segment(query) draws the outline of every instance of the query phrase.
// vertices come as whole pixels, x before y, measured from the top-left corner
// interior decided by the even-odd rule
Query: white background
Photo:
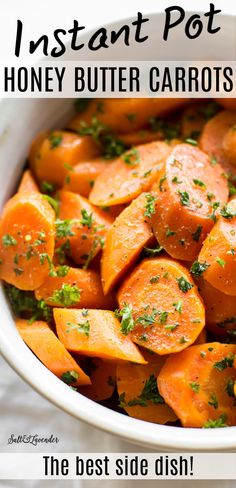
[[[141,452],[145,449],[127,444],[82,423],[72,418],[47,402],[26,385],[0,358],[0,452],[12,452],[13,446],[7,446],[7,441],[12,432],[16,435],[37,433],[41,435],[47,435],[52,433],[60,438],[60,444],[54,449],[58,452]],[[189,10],[209,10],[209,0],[187,1],[145,0],[40,0],[0,0],[0,58],[1,62],[5,59],[10,60],[14,47],[14,36],[17,17],[27,24],[27,35],[33,39],[58,27],[70,28],[75,17],[80,23],[90,29],[104,23],[134,15],[139,10],[144,13],[157,12],[174,4],[180,5]],[[110,488],[131,488],[143,485],[143,481],[117,481],[94,481],[67,481],[63,484],[68,488],[88,488],[92,486]],[[158,481],[158,488],[169,488],[169,484],[175,488],[189,488],[193,486],[204,488],[226,488],[236,486],[236,482],[173,481]],[[0,481],[0,487],[20,487],[39,488],[43,487],[60,488],[63,481],[27,481],[22,482],[10,481]],[[217,8],[222,8],[224,13],[236,14],[236,4],[234,0],[213,1]],[[36,452],[36,448],[26,445],[16,445],[13,450]],[[147,482],[144,486],[157,487],[157,482]]]

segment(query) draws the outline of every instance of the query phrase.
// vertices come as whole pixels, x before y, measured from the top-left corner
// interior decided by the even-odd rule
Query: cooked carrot
[[[132,265],[138,257],[144,246],[148,244],[153,237],[152,230],[150,224],[150,217],[146,216],[149,203],[152,204],[154,198],[150,192],[139,196],[118,216],[110,228],[107,234],[102,256],[101,265],[101,272],[103,288],[106,295],[117,283],[120,278]]]
[[[123,335],[120,330],[120,324],[111,311],[86,309],[82,310],[68,309],[60,309],[54,308],[54,315],[58,336],[68,350],[89,356],[99,357],[103,359],[125,360],[145,364],[145,361],[138,349],[129,338]]]
[[[207,121],[211,118],[216,114],[220,107],[213,101],[205,100],[198,101],[193,103],[189,106],[184,109],[181,118],[181,133],[183,138],[191,138],[197,141]]]
[[[229,128],[225,135],[223,139],[223,150],[226,157],[230,164],[234,166],[236,165],[236,124]]]
[[[27,191],[31,191],[35,192],[39,191],[38,185],[37,184],[33,177],[33,176],[30,170],[25,170],[22,177],[17,191],[20,192]]]
[[[222,175],[223,169],[218,165],[212,168],[208,156],[198,149],[189,144],[182,144],[175,146],[159,174],[158,180],[153,186],[153,191],[156,192],[156,197],[155,211],[152,217],[152,225],[154,233],[159,243],[173,258],[192,261],[196,258],[204,239],[213,226],[215,217],[214,204],[218,205],[227,201],[228,195],[227,181]]]
[[[204,272],[204,277],[211,285],[219,290],[223,293],[230,295],[236,295],[236,197],[229,202],[227,206],[223,207],[221,211],[221,216],[209,234],[204,242],[198,258],[198,261],[202,263],[206,263],[206,269]]]
[[[234,296],[227,295],[223,293],[215,288],[202,277],[197,280],[199,292],[204,302],[206,314],[206,327],[211,331],[214,336],[218,339],[234,338],[236,333],[236,300]]]
[[[68,170],[68,168],[75,166],[79,161],[83,161],[86,158],[93,158],[99,154],[99,147],[90,136],[86,136],[82,137],[66,131],[55,131],[50,133],[42,139],[42,135],[39,136],[39,142],[34,142],[29,155],[30,165],[33,173],[39,182],[46,181],[57,185],[62,186]]]
[[[223,107],[228,110],[235,111],[236,111],[236,98],[219,98],[215,100],[218,103]]]
[[[95,182],[97,178],[110,163],[101,158],[97,158],[90,161],[82,162],[76,165],[68,171],[65,178],[64,189],[70,191],[77,193],[85,197],[88,197]]]
[[[92,190],[89,198],[92,203],[96,205],[102,206],[106,205],[110,206],[129,202],[136,197],[143,191],[148,191],[155,180],[156,180],[165,160],[171,151],[171,146],[163,142],[155,142],[139,146],[130,150],[109,165],[98,177]]]
[[[206,328],[204,328],[200,333],[196,340],[195,339],[194,345],[201,344],[205,344],[207,341],[207,337]]]
[[[113,309],[115,308],[115,298],[110,294],[105,297],[103,293],[100,276],[99,273],[94,270],[87,270],[68,267],[58,268],[57,269],[62,271],[62,276],[51,277],[47,277],[43,284],[34,292],[37,300],[43,299],[49,306],[80,308],[90,308]]]
[[[154,354],[153,355],[144,352],[144,357],[149,363],[145,365],[129,364],[122,364],[117,366],[117,386],[120,400],[120,404],[128,414],[129,416],[154,423],[163,424],[177,420],[176,416],[171,408],[165,403],[163,398],[160,394],[157,387],[157,378],[163,365],[165,364],[166,357],[161,357]]]
[[[211,119],[207,123],[204,128],[199,142],[200,144],[200,148],[209,155],[212,163],[217,169],[217,163],[221,164],[224,169],[227,173],[232,171],[232,168],[223,147],[223,142],[226,135],[229,129],[236,124],[236,112],[226,111],[226,110],[221,112]]]
[[[84,122],[88,126],[94,121],[99,121],[104,127],[116,132],[121,133],[136,131],[140,129],[146,125],[152,117],[156,116],[159,117],[165,115],[174,110],[188,103],[188,99],[173,98],[171,99],[156,98],[152,99],[148,98],[129,98],[127,99],[112,98],[108,99],[98,100],[95,99],[91,101],[85,111],[76,115],[68,125],[69,128],[78,132],[84,129]]]
[[[37,321],[30,325],[27,320],[17,319],[16,324],[17,328],[23,340],[43,364],[54,374],[67,383],[73,386],[86,385],[90,385],[91,383],[90,379],[84,372],[59,340],[54,333],[46,323],[41,321]]]
[[[124,333],[130,333],[130,337],[138,344],[158,354],[163,355],[177,352],[189,346],[197,339],[205,324],[205,313],[202,301],[188,271],[181,264],[166,258],[155,258],[142,261],[131,274],[127,277],[118,293],[118,301],[122,318]],[[124,320],[128,314],[129,320]]]
[[[90,377],[92,384],[87,386],[80,387],[79,392],[89,398],[95,401],[100,401],[105,400],[111,397],[114,391],[116,383],[116,364],[111,362],[104,361],[98,358],[92,358],[92,371]]]
[[[55,213],[49,204],[39,192],[19,192],[7,202],[3,210],[0,225],[0,278],[7,282],[23,290],[34,290],[42,284],[49,272],[51,260],[53,255],[54,249],[55,232],[54,227]]]
[[[82,265],[86,268],[101,249],[103,247],[104,241],[107,231],[113,220],[107,213],[95,207],[85,198],[75,193],[64,191],[59,192],[60,205],[59,216],[59,221],[57,225],[56,236],[56,253],[59,254],[65,249],[67,254],[78,264]]]
[[[234,359],[236,352],[236,345],[222,344],[216,342],[191,347],[183,351],[168,358],[159,375],[158,380],[158,387],[167,404],[172,408],[181,421],[184,427],[210,427],[215,426],[236,425],[236,417],[235,400],[233,390],[234,382],[236,378],[236,372],[233,366]]]
[[[149,129],[144,129],[138,131],[132,132],[125,134],[121,134],[120,133],[119,138],[123,143],[126,147],[131,147],[148,143],[159,140],[160,141],[164,140],[164,136],[163,131],[152,131]]]

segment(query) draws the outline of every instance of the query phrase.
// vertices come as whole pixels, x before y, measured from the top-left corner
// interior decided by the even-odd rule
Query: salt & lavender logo
[[[33,446],[37,446],[40,444],[58,444],[60,439],[52,434],[48,437],[44,437],[37,434],[30,435],[26,434],[20,435],[11,434],[9,438],[7,443],[8,445],[21,444],[32,444]]]

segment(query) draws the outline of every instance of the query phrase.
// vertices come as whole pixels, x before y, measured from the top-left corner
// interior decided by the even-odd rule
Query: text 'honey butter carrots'
[[[101,271],[104,294],[108,293],[115,285],[120,278],[130,267],[135,261],[145,245],[154,237],[150,225],[150,219],[153,203],[155,199],[151,193],[143,193],[132,202],[116,219],[108,231],[103,251],[101,263]]]
[[[156,258],[143,260],[126,279],[118,292],[119,314],[123,333],[128,334],[134,342],[160,355],[174,353],[186,348],[194,342],[202,330],[205,324],[205,313],[202,301],[188,271],[181,264],[166,258]]]
[[[180,144],[175,146],[171,153],[164,164],[157,181],[153,186],[153,190],[156,194],[155,211],[152,216],[151,222],[154,233],[159,243],[173,258],[178,259],[193,261],[196,257],[207,234],[214,225],[215,215],[215,210],[223,203],[227,201],[228,195],[227,181],[222,175],[223,171],[219,164],[213,168],[208,157],[208,156],[198,149],[189,144]]]
[[[54,251],[55,231],[54,220],[55,222],[55,215],[53,210],[49,204],[39,192],[19,192],[7,202],[3,210],[0,223],[0,278],[22,290],[34,290],[42,284],[49,272],[50,266]]]
[[[101,158],[96,158],[89,161],[81,162],[68,170],[63,188],[68,191],[79,193],[81,196],[88,197],[95,182],[97,178],[110,163]]]
[[[129,416],[154,423],[164,424],[177,420],[174,412],[165,402],[158,390],[157,383],[157,378],[163,365],[164,365],[166,358],[153,354],[153,355],[143,352],[145,358],[149,363],[145,365],[140,365],[127,363],[121,364],[117,366],[117,384],[120,406],[127,412]]]
[[[100,276],[98,272],[94,270],[88,270],[77,268],[72,268],[67,266],[63,266],[58,269],[57,276],[60,271],[63,276],[47,277],[43,284],[35,291],[36,300],[44,300],[48,305],[56,307],[82,308],[115,309],[115,298],[109,293],[105,298],[102,288]]]
[[[79,392],[89,398],[95,401],[102,401],[111,397],[115,389],[116,383],[116,364],[112,362],[105,361],[99,358],[93,358],[89,360],[93,363],[92,364],[90,378],[92,384],[87,386],[83,386],[79,388]],[[81,363],[83,366],[83,359]]]
[[[17,329],[23,340],[43,364],[53,373],[68,384],[73,386],[86,385],[91,384],[90,378],[83,371],[46,323],[41,321],[36,321],[31,324],[26,320],[18,319],[16,322]]]
[[[92,138],[88,136],[79,136],[70,132],[64,131],[56,131],[47,133],[44,137],[40,134],[32,146],[30,151],[29,158],[31,168],[34,175],[40,183],[46,181],[57,185],[62,186],[68,170],[79,162],[91,157],[92,158],[99,154],[99,150],[98,146]]]
[[[201,135],[199,143],[202,150],[208,154],[214,166],[217,167],[217,163],[221,164],[224,170],[229,174],[232,170],[231,161],[227,154],[227,149],[225,152],[224,144],[224,140],[228,132],[232,127],[236,125],[236,112],[230,111],[225,110],[216,115],[210,120],[206,124]]]
[[[173,98],[169,99],[129,98],[125,99],[114,98],[100,100],[91,100],[82,112],[82,109],[72,120],[67,127],[79,133],[84,126],[85,123],[88,128],[92,121],[97,120],[107,128],[118,133],[125,133],[139,130],[147,124],[148,124],[150,118],[156,116],[160,117],[188,103],[188,99]]]
[[[164,142],[159,141],[135,147],[129,150],[120,157],[111,163],[97,178],[90,194],[89,199],[93,204],[101,206],[108,205],[108,206],[117,205],[123,203],[128,203],[139,195],[143,191],[148,191],[153,183],[157,178],[158,174],[171,150],[171,146]]]
[[[77,264],[82,265],[86,268],[104,245],[104,241],[107,231],[114,219],[108,215],[108,213],[92,205],[88,200],[77,194],[65,191],[59,191],[59,218],[56,223],[56,253],[63,258],[64,252],[70,256]]]
[[[173,356],[169,356],[158,377],[158,387],[167,404],[172,408],[180,419],[184,427],[222,427],[236,424],[236,413],[234,391],[234,383],[236,379],[236,372],[233,366],[236,350],[236,345],[226,344],[222,344],[216,342],[193,346]]]
[[[71,309],[58,309],[54,308],[54,315],[58,337],[68,350],[76,352],[85,355],[99,357],[103,359],[125,360],[145,364],[146,362],[138,349],[129,338],[123,335],[120,330],[120,324],[111,311],[86,309],[79,310]]]
[[[218,220],[204,242],[198,257],[198,262],[204,263],[206,269],[204,271],[204,279],[208,281],[212,286],[218,289],[223,293],[230,295],[236,295],[236,198],[234,198],[225,206],[220,211],[220,216]]]
[[[35,192],[39,191],[38,185],[37,184],[30,170],[25,170],[22,177],[17,191],[20,192],[27,191],[31,191]]]

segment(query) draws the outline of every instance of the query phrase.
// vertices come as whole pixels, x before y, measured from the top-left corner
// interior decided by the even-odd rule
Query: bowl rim
[[[0,288],[0,307],[3,319],[10,325],[9,334],[5,334],[4,329],[0,328],[0,351],[5,360],[22,379],[41,395],[57,407],[76,418],[92,426],[130,442],[156,450],[161,449],[174,452],[214,452],[231,451],[236,449],[236,427],[231,427],[212,429],[207,429],[185,428],[151,423],[127,416],[103,406],[72,390],[44,366],[24,343],[19,334],[15,336],[17,332],[12,314],[1,283]],[[123,17],[113,22],[108,22],[105,26],[111,26],[121,21],[127,21],[131,18]],[[153,12],[146,15],[155,16],[164,15],[160,12]],[[234,14],[223,14],[223,16],[231,18]],[[11,335],[14,336],[14,342],[11,341]],[[29,368],[29,364],[33,367],[33,371]],[[86,36],[92,33],[91,29]],[[191,12],[191,9],[185,11]]]

